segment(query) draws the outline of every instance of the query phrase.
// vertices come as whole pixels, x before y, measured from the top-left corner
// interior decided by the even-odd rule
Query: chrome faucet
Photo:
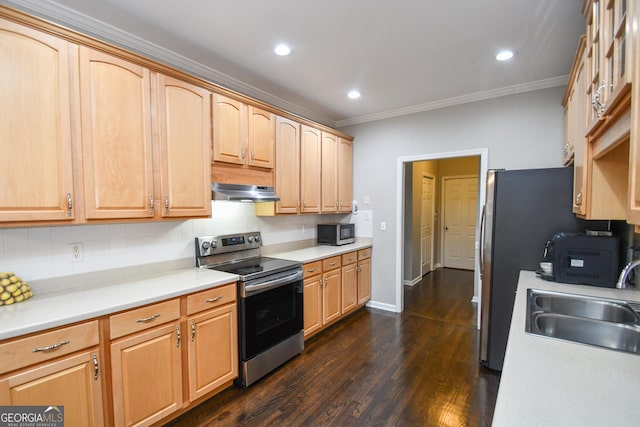
[[[640,263],[640,259],[636,259],[628,263],[623,269],[616,284],[616,288],[622,289],[627,287],[627,281],[628,277],[632,270],[636,268]]]

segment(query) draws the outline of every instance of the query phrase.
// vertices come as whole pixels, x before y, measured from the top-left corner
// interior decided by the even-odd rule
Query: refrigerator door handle
[[[480,277],[482,277],[484,268],[484,246],[485,232],[486,210],[486,204],[484,204],[482,210],[481,220],[480,227],[480,242],[479,253],[480,273]]]

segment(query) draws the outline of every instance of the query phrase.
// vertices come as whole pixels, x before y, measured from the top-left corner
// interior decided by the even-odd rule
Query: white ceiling
[[[584,31],[584,18],[581,14],[582,0],[470,0],[454,1],[432,0],[326,0],[313,2],[301,0],[180,0],[32,0],[1,0],[8,4],[32,11],[44,6],[38,13],[75,27],[103,25],[110,31],[112,26],[215,71],[221,84],[329,125],[338,126],[539,88],[565,85],[579,37]],[[518,55],[508,63],[498,63],[493,57],[502,48],[514,49]],[[293,51],[287,58],[273,55],[273,46],[280,42],[289,43]],[[357,100],[349,100],[345,94],[352,88],[359,89],[363,96]]]

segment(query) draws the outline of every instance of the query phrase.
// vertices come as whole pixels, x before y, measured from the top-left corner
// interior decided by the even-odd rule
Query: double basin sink
[[[528,289],[527,304],[526,332],[533,334],[568,341],[576,342],[640,355],[640,304],[626,301],[577,295],[532,289]]]

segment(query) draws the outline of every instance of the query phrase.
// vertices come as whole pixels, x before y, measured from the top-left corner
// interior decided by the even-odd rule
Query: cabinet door
[[[357,292],[358,288],[357,277],[357,263],[353,263],[342,267],[342,293],[341,312],[344,314],[356,308],[358,301],[358,296]]]
[[[585,92],[586,82],[585,57],[583,52],[580,60],[573,83],[574,87],[570,95],[571,114],[568,126],[572,139],[574,155],[574,180],[573,203],[573,212],[579,215],[584,215],[586,212],[586,204],[585,200],[586,194],[587,177],[586,160],[588,143],[585,136],[585,122],[586,118],[585,110],[591,107],[586,104],[586,96]]]
[[[604,98],[606,95],[604,80],[604,74],[601,68],[602,45],[601,40],[602,32],[600,31],[601,21],[601,4],[602,0],[591,0],[587,15],[587,45],[586,49],[587,59],[587,81],[586,90],[589,101],[594,107],[589,109],[587,115],[587,128],[589,132],[594,128],[603,117],[603,108],[597,104],[604,105]]]
[[[327,324],[341,316],[341,269],[340,268],[324,273],[322,283],[323,286],[322,291],[322,301],[323,325]]]
[[[352,212],[352,142],[343,138],[339,138],[338,165],[338,186],[339,212]]]
[[[98,348],[32,368],[0,379],[0,405],[14,405],[27,406],[31,405],[54,406],[64,406],[64,420],[66,426],[99,426],[104,425],[101,387],[103,370],[98,359]]]
[[[631,77],[630,66],[632,59],[630,44],[631,38],[627,36],[632,34],[631,21],[628,16],[628,0],[609,0],[600,7],[603,13],[602,28],[603,36],[601,37],[603,53],[602,57],[605,74],[606,88],[605,105],[606,112],[616,106],[628,89],[631,83]]]
[[[214,104],[213,109],[214,132],[213,145],[213,160],[223,162],[235,164],[244,164],[246,155],[245,150],[247,135],[247,116],[246,105],[238,101],[218,94],[214,94],[213,99]]]
[[[300,185],[301,213],[320,213],[321,186],[321,131],[308,126],[301,126],[300,153]]]
[[[151,91],[149,70],[137,65],[86,47],[80,47],[80,91],[81,103],[85,209],[87,219],[132,218],[153,217],[153,165],[151,123]]]
[[[361,305],[365,303],[370,300],[371,294],[371,260],[368,258],[358,262],[357,276],[358,298],[358,304]]]
[[[238,377],[237,304],[230,304],[219,308],[210,310],[192,317],[188,320],[189,330],[188,359],[189,383],[189,400],[192,401]]]
[[[309,336],[322,327],[322,284],[321,280],[322,276],[318,274],[305,279],[304,282],[303,300],[304,314],[304,334],[305,338]]]
[[[321,209],[322,213],[333,213],[337,212],[339,206],[338,191],[338,137],[322,131],[321,162]]]
[[[181,331],[178,323],[172,323],[111,343],[112,388],[114,412],[115,426],[149,425],[167,416],[182,407]]]
[[[280,200],[276,204],[276,213],[298,213],[300,202],[299,190],[300,170],[300,125],[293,121],[277,116],[276,119],[276,168],[275,185],[276,193],[280,196]]]
[[[275,164],[275,115],[265,110],[250,105],[248,108],[248,129],[249,165],[264,168],[272,169]]]
[[[160,140],[160,195],[162,199],[162,217],[188,217],[211,216],[211,93],[207,90],[170,77],[159,75],[158,113]]]
[[[64,40],[0,19],[0,62],[1,66],[0,91],[0,141],[2,148],[0,159],[0,221],[72,220],[74,216],[71,138],[70,99],[69,44]]]

